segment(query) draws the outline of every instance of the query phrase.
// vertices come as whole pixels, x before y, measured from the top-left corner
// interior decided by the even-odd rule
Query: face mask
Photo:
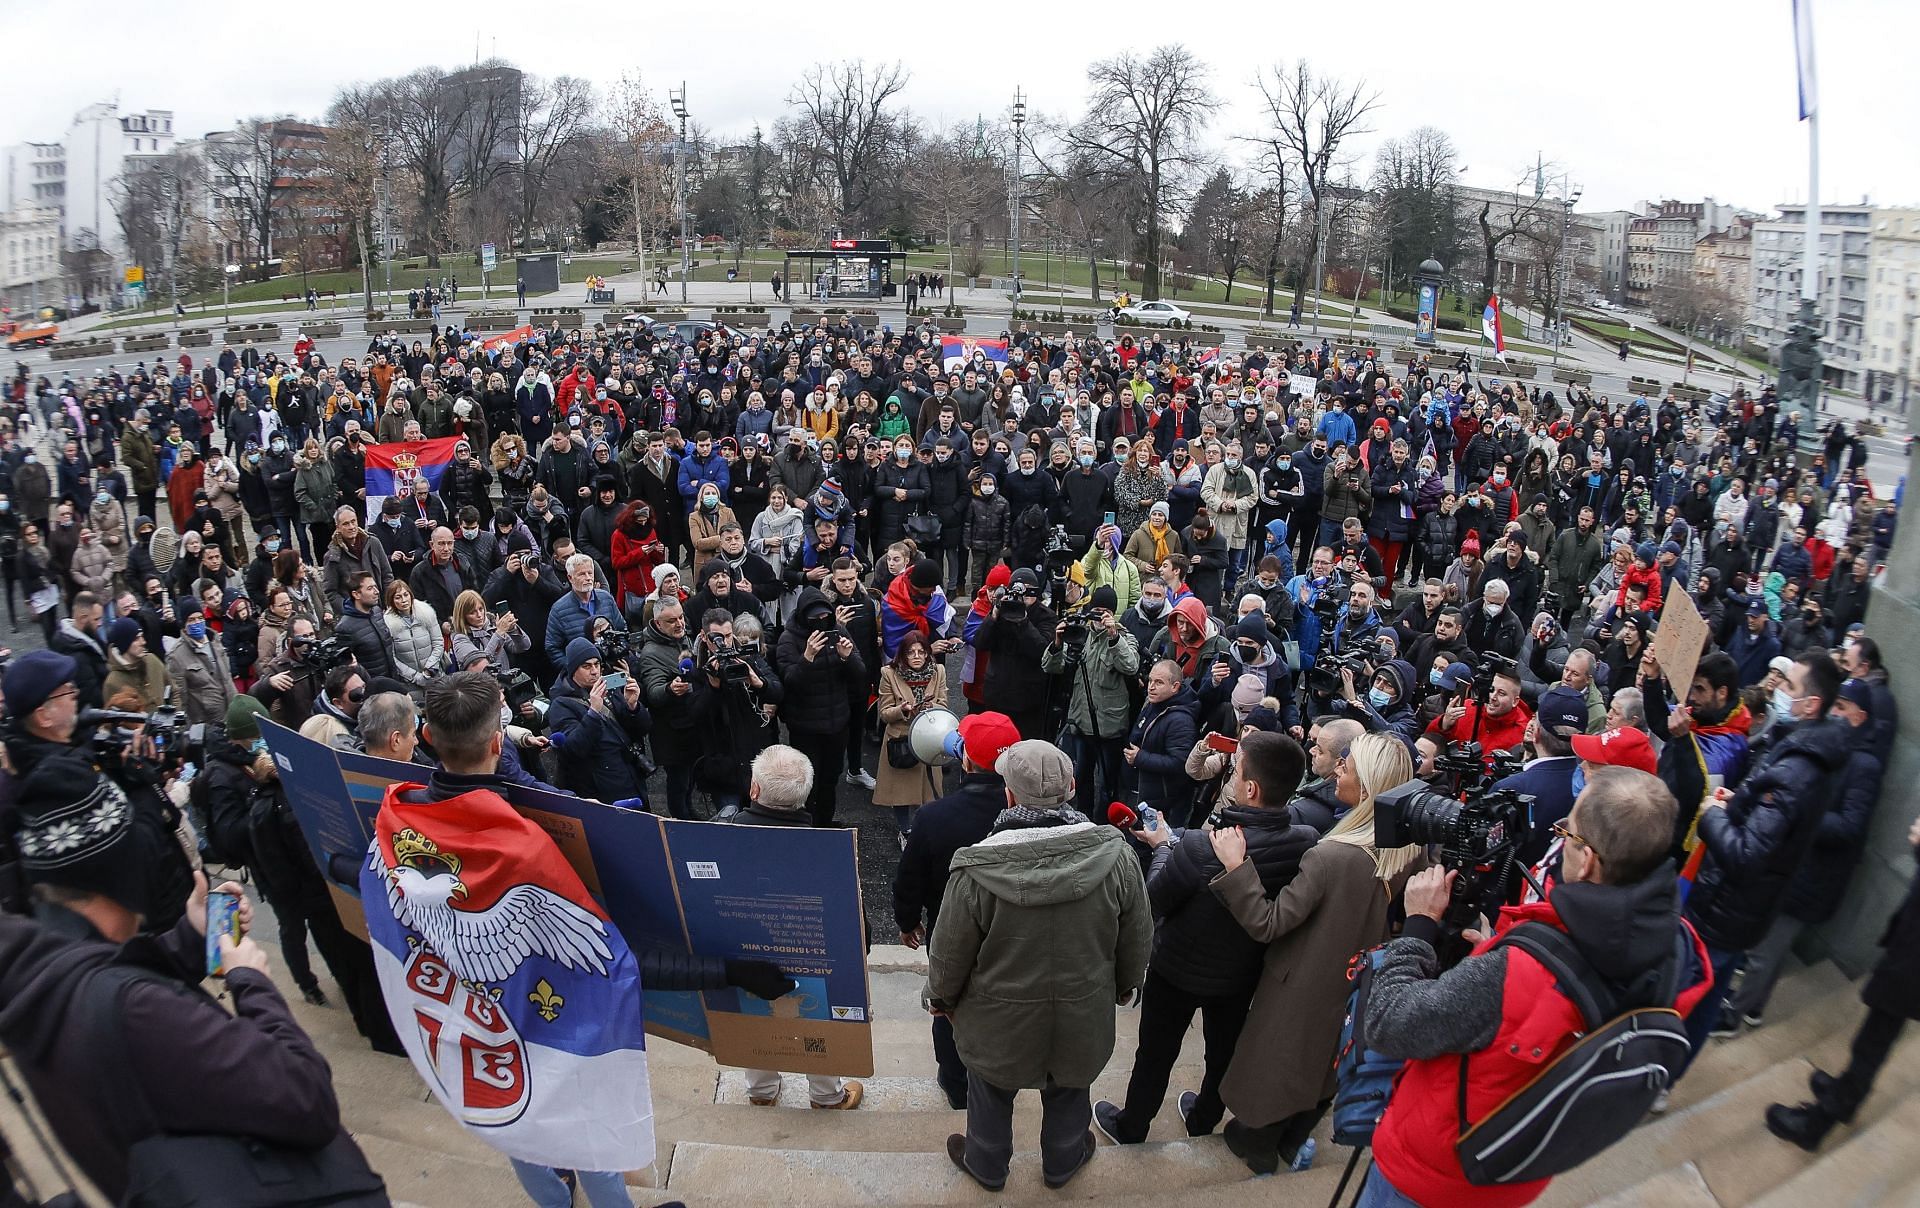
[[[284,451],[286,445],[284,441],[276,439],[271,442],[271,448],[277,452]]]
[[[1019,467],[1018,473],[1026,477],[1031,477],[1035,472],[1034,468],[1026,467]]]
[[[207,624],[202,620],[196,620],[187,623],[183,628],[187,636],[196,641],[203,640],[207,633]]]
[[[263,543],[264,549],[269,553],[278,553],[282,547],[282,541],[277,538],[272,538]]]
[[[470,541],[476,539],[479,534],[479,528],[462,528],[461,533],[463,538]]]
[[[399,528],[403,520],[399,517],[388,517],[384,520],[390,527]]]
[[[905,463],[910,459],[912,452],[910,448],[896,448],[894,455],[897,462]]]
[[[1291,459],[1287,457],[1282,457],[1278,462],[1278,467],[1283,470],[1290,469],[1291,465]]]
[[[1791,720],[1795,700],[1784,687],[1777,687],[1773,690],[1769,705],[1769,712],[1775,722],[1785,722]]]
[[[1223,460],[1226,467],[1229,471],[1238,469],[1240,464],[1239,459],[1234,457],[1228,457]]]
[[[1571,778],[1571,792],[1576,799],[1586,786],[1586,778],[1583,766],[1576,765]]]
[[[701,505],[703,509],[710,510],[718,509],[719,501],[717,496],[707,495],[703,495],[701,499]]]
[[[1431,670],[1429,674],[1429,681],[1432,686],[1437,687],[1442,686],[1442,673],[1438,670]]]
[[[1164,597],[1151,600],[1143,598],[1138,602],[1137,609],[1142,616],[1151,619],[1157,618],[1165,612],[1167,608],[1166,599]]]
[[[37,464],[37,456],[32,453],[27,453],[23,459],[25,464]]]
[[[1369,689],[1368,696],[1369,703],[1377,710],[1382,710],[1391,705],[1393,699],[1390,693],[1376,686]]]
[[[101,505],[105,505],[111,502],[112,498],[111,494],[105,491],[101,491],[96,494],[96,502]]]
[[[1483,610],[1486,616],[1493,618],[1497,617],[1502,611],[1504,606],[1499,604],[1485,603],[1483,606]]]
[[[503,727],[511,723],[512,713],[510,706],[503,704],[500,711],[500,720]]]

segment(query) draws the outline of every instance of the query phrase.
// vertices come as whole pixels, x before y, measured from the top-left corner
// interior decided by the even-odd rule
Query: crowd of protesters
[[[441,676],[483,669],[502,682],[503,776],[685,818],[732,818],[750,807],[754,757],[785,742],[813,766],[804,809],[814,826],[839,825],[844,784],[891,808],[902,848],[893,902],[903,942],[933,947],[934,1052],[951,1102],[1004,1117],[1019,1086],[1084,1089],[1106,1061],[1098,1009],[1053,1020],[1087,1043],[1053,1065],[1044,1040],[1017,1054],[968,995],[1024,1002],[1058,971],[943,951],[942,899],[977,944],[988,897],[1046,893],[976,852],[1006,829],[1104,824],[1112,800],[1158,817],[1121,837],[1155,932],[1087,936],[1145,1011],[1127,1100],[1079,1113],[1118,1144],[1143,1140],[1194,1012],[1205,1021],[1206,1080],[1179,1100],[1190,1133],[1218,1129],[1256,1172],[1306,1166],[1328,1101],[1350,957],[1389,940],[1409,992],[1457,996],[1456,1054],[1506,1036],[1499,982],[1529,957],[1489,954],[1470,985],[1431,976],[1435,884],[1422,850],[1374,844],[1373,799],[1408,779],[1458,787],[1461,769],[1531,796],[1526,859],[1545,874],[1546,899],[1514,904],[1597,946],[1608,931],[1644,937],[1631,959],[1659,964],[1681,922],[1696,941],[1680,980],[1696,1041],[1762,1024],[1772,982],[1797,932],[1834,914],[1860,852],[1898,720],[1878,646],[1863,631],[1870,586],[1893,541],[1899,490],[1868,477],[1864,442],[1841,423],[1804,435],[1767,390],[1695,402],[1544,389],[1459,362],[1402,364],[1329,341],[1231,349],[1018,330],[954,356],[928,323],[876,330],[835,319],[754,333],[702,325],[694,339],[626,324],[493,343],[456,329],[328,362],[309,341],[59,380],[15,372],[0,433],[0,553],[13,625],[22,605],[73,669],[78,704],[148,710],[164,703],[227,729],[232,787],[260,789],[256,714],[340,745],[431,765],[417,706]],[[1466,1203],[1459,1163],[1395,1099],[1368,1195]],[[453,439],[447,466],[382,496],[369,445]],[[946,775],[903,754],[917,718],[939,708],[963,713],[964,759]],[[1688,682],[1673,681],[1654,651],[1679,596],[1707,634]],[[1852,1116],[1872,1071],[1800,1111],[1800,1138]],[[1046,1149],[1050,1184],[1077,1171],[1082,1146],[1069,1103]],[[969,1133],[953,1159],[982,1183],[1005,1179],[1005,1150]],[[1104,846],[1073,851],[1130,913],[1134,892]],[[309,998],[322,994],[283,924],[288,961]],[[325,907],[285,886],[283,920]]]

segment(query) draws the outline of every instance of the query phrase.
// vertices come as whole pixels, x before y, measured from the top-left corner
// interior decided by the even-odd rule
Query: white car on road
[[[1162,300],[1140,301],[1124,307],[1115,308],[1114,316],[1116,320],[1153,325],[1167,325],[1191,322],[1192,316],[1189,311]]]

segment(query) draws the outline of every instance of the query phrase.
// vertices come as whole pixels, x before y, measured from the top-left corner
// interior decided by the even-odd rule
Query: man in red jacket
[[[1455,1152],[1463,1115],[1470,1124],[1486,1118],[1573,1043],[1586,1025],[1575,1002],[1557,988],[1554,975],[1528,952],[1467,931],[1475,952],[1442,974],[1435,950],[1455,874],[1435,867],[1413,878],[1405,892],[1407,926],[1386,952],[1366,1012],[1369,1045],[1384,1056],[1407,1059],[1372,1140],[1376,1159],[1357,1203],[1363,1208],[1428,1205],[1518,1208],[1542,1195],[1550,1179],[1482,1187],[1468,1181]],[[1548,885],[1546,901],[1502,910],[1494,935],[1525,922],[1544,923],[1566,932],[1599,979],[1625,995],[1658,982],[1676,954],[1676,929],[1687,928],[1687,959],[1674,984],[1682,987],[1673,1005],[1684,1017],[1712,986],[1704,945],[1680,917],[1675,868],[1669,854],[1676,811],[1673,795],[1656,776],[1633,768],[1594,768],[1569,817],[1554,830],[1564,840],[1563,878]]]
[[[1486,704],[1484,716],[1480,717],[1477,736],[1491,769],[1493,755],[1497,752],[1517,748],[1524,743],[1531,712],[1521,700],[1521,685],[1516,673],[1502,671],[1495,674]],[[1475,738],[1475,718],[1481,713],[1478,703],[1465,698],[1464,691],[1460,700],[1453,702],[1429,726],[1427,732],[1447,742],[1462,742]]]

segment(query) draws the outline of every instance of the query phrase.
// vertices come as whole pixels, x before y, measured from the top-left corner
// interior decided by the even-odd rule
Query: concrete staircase
[[[1006,1191],[990,1195],[951,1167],[943,1153],[946,1136],[965,1127],[935,1084],[926,1017],[919,1008],[921,954],[883,947],[872,957],[876,1070],[859,1111],[810,1111],[802,1078],[788,1078],[777,1108],[752,1107],[738,1072],[718,1069],[705,1054],[661,1041],[650,1050],[659,1161],[627,1178],[637,1205],[683,1200],[695,1208],[737,1208],[741,1205],[955,1205],[1096,1201],[1114,1208],[1164,1208],[1171,1198],[1236,1208],[1327,1204],[1350,1151],[1331,1145],[1323,1125],[1318,1163],[1308,1172],[1253,1179],[1218,1138],[1187,1139],[1173,1107],[1178,1090],[1198,1086],[1202,1043],[1196,1026],[1174,1073],[1168,1101],[1143,1146],[1102,1146],[1092,1164],[1061,1192],[1043,1189],[1034,1148],[1039,1124],[1038,1096],[1022,1095],[1016,1110],[1016,1157]],[[1808,1155],[1767,1135],[1761,1118],[1767,1103],[1803,1099],[1812,1065],[1838,1069],[1861,1013],[1856,988],[1829,965],[1795,969],[1782,979],[1763,1028],[1711,1046],[1673,1093],[1671,1108],[1586,1165],[1556,1180],[1540,1204],[1674,1207],[1920,1204],[1920,1039],[1898,1047],[1858,1121],[1832,1133],[1822,1154]],[[400,1204],[450,1208],[526,1203],[505,1159],[453,1123],[405,1060],[375,1055],[354,1034],[344,1008],[310,1008],[294,998],[294,1011],[330,1060],[346,1123]],[[1138,1011],[1122,1009],[1116,1054],[1094,1088],[1095,1097],[1121,1098],[1130,1070]],[[0,1124],[25,1157],[34,1158],[17,1111],[0,1100]]]

